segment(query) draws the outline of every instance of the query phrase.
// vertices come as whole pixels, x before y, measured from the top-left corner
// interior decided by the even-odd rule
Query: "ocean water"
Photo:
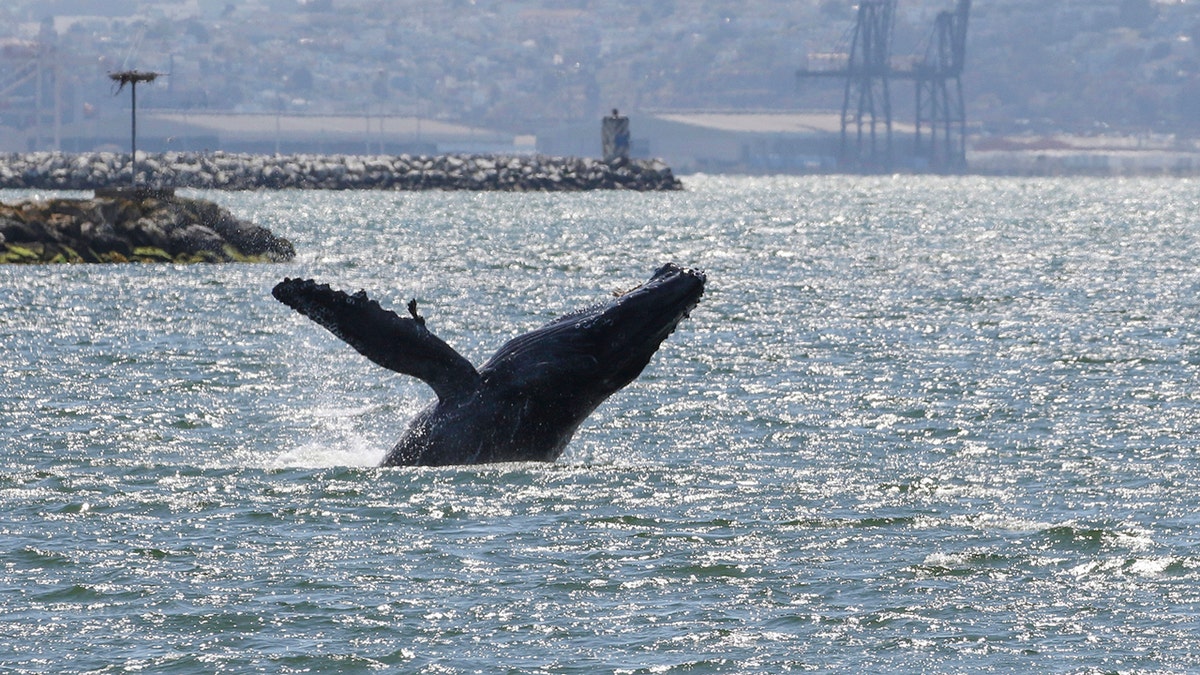
[[[1113,180],[889,177],[697,178],[682,193],[496,194],[356,192],[198,193],[293,240],[300,259],[282,265],[0,267],[0,671],[7,673],[401,672],[406,673],[1117,673],[1200,672],[1200,181],[1169,179]],[[273,300],[268,291],[283,276],[311,276],[398,309],[416,297],[431,329],[478,365],[506,339],[640,282],[666,260],[708,270],[707,295],[638,379],[595,412],[557,463],[446,468],[374,468],[416,410],[433,397],[425,385],[375,366],[322,329]]]

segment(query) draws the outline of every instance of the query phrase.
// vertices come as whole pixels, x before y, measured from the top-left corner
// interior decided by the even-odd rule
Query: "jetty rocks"
[[[239,220],[222,207],[205,200],[177,197],[169,190],[100,189],[92,200],[61,198],[0,205],[0,263],[145,262],[187,263],[204,262],[280,262],[290,260],[296,255],[292,244],[262,227]]]
[[[272,156],[228,153],[171,152],[155,154],[138,152],[138,184],[154,186],[238,190],[265,189],[355,189],[515,191],[565,191],[612,190],[661,191],[683,189],[669,167],[659,160],[623,160],[609,164],[598,159],[528,155],[322,155],[308,154]],[[116,187],[133,183],[128,153],[99,152],[79,154],[40,152],[0,155],[0,188],[71,189],[94,189]]]

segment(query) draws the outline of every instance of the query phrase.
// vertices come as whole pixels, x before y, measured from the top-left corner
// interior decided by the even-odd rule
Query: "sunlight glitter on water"
[[[817,177],[788,179],[694,178],[677,194],[510,195],[276,192],[203,194],[295,241],[298,262],[272,266],[0,268],[0,430],[7,453],[0,479],[0,541],[11,554],[0,568],[0,603],[7,618],[0,660],[18,673],[139,668],[160,672],[303,670],[473,672],[506,664],[518,670],[556,672],[1075,672],[1195,670],[1199,563],[1195,550],[1200,374],[1200,227],[1193,216],[1200,185],[1180,180],[1123,181]],[[478,365],[508,338],[638,283],[670,259],[708,270],[709,292],[638,380],[594,413],[558,463],[424,469],[373,469],[432,393],[421,383],[384,371],[269,297],[283,276],[312,276],[396,308],[417,297],[432,330]]]

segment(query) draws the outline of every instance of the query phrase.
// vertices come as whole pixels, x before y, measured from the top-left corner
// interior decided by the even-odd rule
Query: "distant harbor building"
[[[604,162],[611,163],[630,160],[630,125],[628,116],[620,116],[618,109],[614,108],[611,115],[602,119],[602,156]]]

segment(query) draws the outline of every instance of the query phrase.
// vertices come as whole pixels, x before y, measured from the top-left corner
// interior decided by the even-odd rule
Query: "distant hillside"
[[[843,49],[855,13],[849,0],[662,0],[652,3],[617,0],[156,0],[7,0],[0,8],[0,73],[16,73],[40,35],[56,37],[60,79],[58,101],[65,122],[121,112],[128,99],[113,96],[106,72],[132,67],[170,74],[139,92],[139,104],[150,108],[420,115],[527,133],[573,121],[597,118],[613,107],[633,112],[655,109],[833,109],[842,103],[838,82],[797,84],[794,71],[805,65],[809,53]],[[1097,129],[1191,133],[1200,128],[1200,4],[1173,0],[976,0],[972,16],[965,83],[969,117],[987,130],[1086,131]],[[952,0],[899,0],[895,56],[921,54],[937,11],[952,7]],[[33,85],[5,74],[0,79],[0,126],[23,128],[33,123]],[[904,84],[893,90],[899,116],[910,115],[913,94]]]

